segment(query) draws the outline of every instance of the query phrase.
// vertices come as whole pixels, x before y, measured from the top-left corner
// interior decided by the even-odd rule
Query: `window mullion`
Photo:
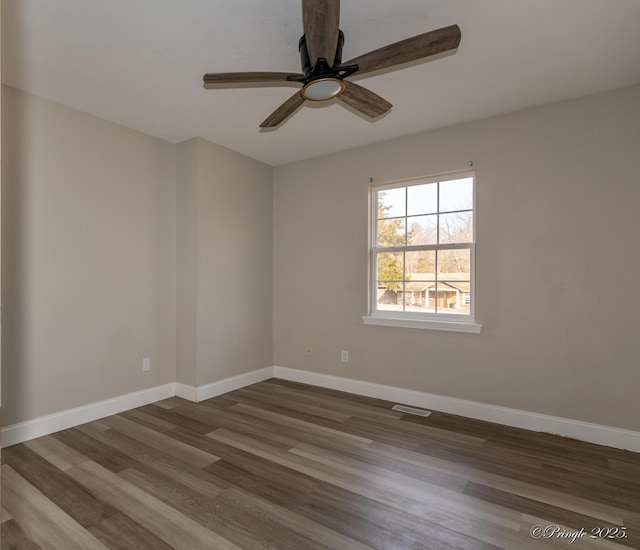
[[[402,311],[406,314],[406,294],[407,290],[406,279],[406,249],[409,244],[408,235],[409,231],[408,222],[408,188],[405,188],[405,194],[404,192],[405,200],[404,220],[405,230],[405,249],[402,253],[403,265],[402,288]]]
[[[438,245],[435,255],[435,269],[434,276],[435,280],[434,299],[434,313],[438,315],[439,275],[439,264],[440,256],[439,252],[440,248],[440,225],[441,221],[440,208],[440,183],[438,180],[436,190],[437,190],[436,199],[437,200],[436,207],[437,212],[436,219],[436,242]]]
[[[435,244],[431,245],[415,245],[407,246],[385,247],[375,247],[372,249],[376,252],[401,252],[405,251],[409,252],[414,251],[441,250],[439,249],[470,249],[474,243],[447,243],[439,245]]]

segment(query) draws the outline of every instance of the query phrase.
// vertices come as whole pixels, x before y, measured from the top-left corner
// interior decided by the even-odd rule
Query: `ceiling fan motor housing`
[[[300,93],[304,99],[314,101],[323,101],[341,95],[345,88],[343,79],[358,70],[358,65],[341,66],[344,41],[344,33],[339,29],[335,55],[332,61],[322,58],[318,58],[313,66],[308,50],[305,35],[302,36],[299,42],[299,49],[303,75],[289,75],[288,80],[302,83],[303,87]]]
[[[317,71],[313,70],[319,67],[312,65],[307,47],[305,34],[299,39],[299,51],[301,59],[302,72],[306,76],[308,76]],[[328,69],[339,66],[342,61],[342,51],[344,43],[344,34],[340,29],[338,32],[338,39],[335,56],[333,60],[325,60]],[[328,64],[332,61],[331,65]]]

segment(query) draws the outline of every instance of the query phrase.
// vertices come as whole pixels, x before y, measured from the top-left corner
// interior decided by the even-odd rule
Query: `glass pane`
[[[428,216],[415,216],[407,219],[408,229],[407,239],[409,245],[414,245],[437,244],[437,215],[430,215]]]
[[[404,303],[406,312],[435,313],[435,310],[433,302],[433,290],[435,287],[435,281],[425,281],[421,282],[415,281],[407,281],[404,294]],[[430,293],[432,297],[431,304],[429,300]]]
[[[377,247],[383,247],[404,246],[406,237],[405,224],[405,218],[378,219],[377,238]]]
[[[408,281],[422,281],[435,280],[436,264],[436,251],[431,250],[429,251],[414,251],[406,252],[406,276]]]
[[[439,244],[462,243],[473,242],[473,213],[469,211],[446,214],[439,215]]]
[[[380,190],[377,192],[378,218],[388,218],[405,216],[406,204],[406,187],[401,188]]]
[[[404,268],[404,253],[386,252],[377,254],[377,307],[379,310],[402,311],[403,308],[402,303]]]
[[[411,186],[407,188],[407,215],[419,215],[433,213],[437,213],[437,183],[432,183],[430,184],[426,184]]]
[[[462,179],[452,180],[440,183],[439,201],[439,212],[446,212],[462,210],[471,210],[473,207],[473,178],[466,178]]]
[[[449,280],[453,280],[470,281],[471,254],[470,249],[449,249],[447,250],[439,250],[437,254],[438,277],[438,281]]]
[[[402,300],[403,292],[403,284],[400,282],[391,282],[377,281],[377,309],[384,311],[403,311],[403,304]]]
[[[400,252],[386,252],[377,254],[377,281],[388,281],[387,288],[396,288],[400,286],[404,276],[404,254]]]
[[[438,313],[444,314],[449,313],[459,315],[471,315],[471,284],[467,281],[440,281],[439,279],[437,286],[434,286],[429,289],[429,307],[435,308]]]
[[[437,301],[437,307],[438,313],[470,314],[471,294],[471,286],[469,281],[447,280],[439,280],[437,286],[437,293],[432,296],[432,301]]]

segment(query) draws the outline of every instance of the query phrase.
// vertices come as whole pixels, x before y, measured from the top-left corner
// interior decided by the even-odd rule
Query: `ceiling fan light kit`
[[[315,101],[324,101],[338,96],[343,93],[345,86],[344,82],[340,79],[335,77],[329,77],[327,78],[321,78],[313,80],[304,85],[300,92],[301,96],[306,100]]]
[[[322,101],[334,98],[342,94],[345,88],[343,78],[356,71],[358,66],[342,67],[342,50],[344,42],[344,33],[339,29],[335,55],[331,67],[325,58],[319,58],[316,63],[312,64],[306,42],[306,35],[302,36],[299,42],[299,50],[303,75],[291,75],[287,80],[304,83],[300,93],[303,99],[313,101]]]
[[[261,124],[261,128],[277,127],[290,116],[307,100],[316,102],[336,98],[369,118],[375,118],[390,110],[393,105],[373,92],[346,79],[354,73],[361,74],[393,67],[457,49],[461,36],[459,26],[453,25],[419,35],[378,49],[353,59],[342,65],[342,53],[344,42],[344,34],[339,28],[340,0],[302,0],[302,10],[304,34],[298,43],[303,73],[257,72],[209,73],[204,75],[203,80],[206,85],[224,84],[275,83],[298,82],[303,88],[287,100]]]

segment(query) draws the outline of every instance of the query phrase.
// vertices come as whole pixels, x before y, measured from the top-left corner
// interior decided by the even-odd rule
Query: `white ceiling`
[[[197,135],[272,165],[277,165],[551,102],[582,96],[640,82],[640,0],[342,0],[341,27],[345,34],[343,61],[396,41],[455,23],[462,30],[462,40],[456,54],[355,80],[395,104],[391,112],[372,122],[334,101],[308,107],[308,103],[276,130],[259,130],[258,125],[296,90],[295,86],[205,90],[201,84],[204,72],[249,71],[301,71],[297,45],[302,32],[301,0],[2,0],[2,83],[176,143]]]

